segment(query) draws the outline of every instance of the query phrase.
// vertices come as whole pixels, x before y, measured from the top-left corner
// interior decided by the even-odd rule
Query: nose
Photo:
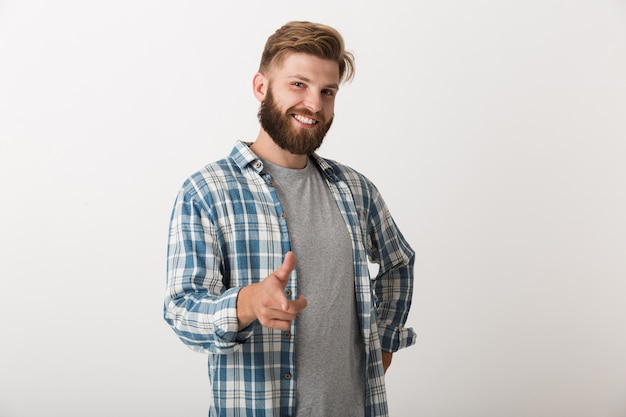
[[[305,98],[304,104],[306,108],[310,111],[314,113],[316,113],[322,110],[322,100],[320,94],[318,94],[312,91],[310,91]]]

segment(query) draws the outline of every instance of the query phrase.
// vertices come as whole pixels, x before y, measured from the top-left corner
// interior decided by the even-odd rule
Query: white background
[[[167,229],[174,196],[185,178],[205,164],[228,154],[236,139],[254,140],[258,127],[251,83],[266,37],[288,20],[316,20],[339,28],[357,59],[356,79],[339,92],[335,123],[320,153],[359,169],[378,185],[403,232],[417,252],[416,285],[409,323],[420,335],[416,346],[397,353],[387,378],[392,417],[622,417],[626,415],[626,2],[605,0],[447,1],[230,1],[7,1],[0,1],[0,319],[0,417],[206,416],[208,386],[204,356],[187,349],[162,320]]]

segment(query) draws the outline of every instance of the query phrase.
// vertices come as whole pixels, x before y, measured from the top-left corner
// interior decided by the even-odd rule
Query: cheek
[[[333,102],[326,105],[325,105],[323,110],[326,120],[329,120],[334,117],[334,100]]]
[[[297,94],[290,94],[286,93],[275,96],[275,101],[277,106],[282,110],[293,108],[299,106],[297,105],[303,101]]]
[[[291,112],[299,107],[297,102],[296,102],[292,100],[290,101],[283,101],[279,103],[278,102],[278,107],[283,115]]]

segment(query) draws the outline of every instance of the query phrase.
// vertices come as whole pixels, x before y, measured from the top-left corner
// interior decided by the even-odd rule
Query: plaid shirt
[[[193,350],[208,353],[209,376],[212,388],[209,416],[294,416],[297,377],[294,359],[294,337],[297,325],[295,320],[289,333],[264,327],[257,322],[243,329],[238,328],[236,305],[238,292],[243,286],[260,281],[279,267],[290,245],[286,221],[269,175],[263,172],[263,162],[242,142],[237,142],[229,157],[209,165],[193,175],[186,181],[177,197],[171,219],[168,251],[167,288],[164,307],[164,318],[181,340]],[[412,329],[403,327],[411,304],[414,254],[393,221],[378,191],[372,183],[354,170],[315,155],[314,160],[325,178],[349,230],[353,249],[356,297],[366,359],[366,417],[388,416],[381,350],[393,352],[413,344],[416,337]],[[297,271],[293,270],[286,291],[288,297],[297,297]],[[370,278],[367,257],[379,266],[378,276]]]

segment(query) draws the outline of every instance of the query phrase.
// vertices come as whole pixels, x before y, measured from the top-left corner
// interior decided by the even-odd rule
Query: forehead
[[[313,55],[302,53],[289,53],[279,62],[272,66],[270,73],[271,78],[277,78],[304,77],[312,81],[322,84],[339,84],[339,66],[336,61],[320,58]]]

